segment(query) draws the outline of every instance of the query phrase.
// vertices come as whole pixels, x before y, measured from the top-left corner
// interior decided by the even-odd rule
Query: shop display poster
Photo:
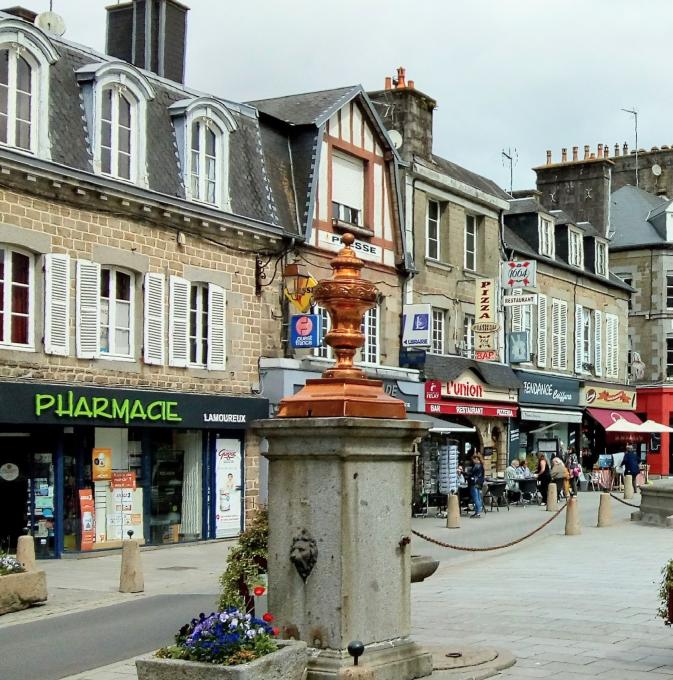
[[[215,531],[215,538],[221,538],[237,536],[241,529],[241,473],[242,461],[241,442],[236,439],[216,439],[216,467],[215,482],[216,486]]]
[[[81,550],[84,551],[92,550],[95,539],[94,502],[92,493],[90,489],[79,489],[81,527]]]
[[[93,481],[99,481],[110,480],[112,477],[112,449],[108,448],[94,448],[92,451],[92,477]]]
[[[136,490],[136,475],[135,471],[112,471],[111,480],[111,489],[117,489],[126,488]]]

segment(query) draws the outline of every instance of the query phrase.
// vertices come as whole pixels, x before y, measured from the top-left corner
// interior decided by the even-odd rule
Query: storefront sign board
[[[442,401],[443,402],[426,403],[426,413],[433,414],[444,414],[455,415],[512,418],[516,417],[518,411],[517,407],[502,406],[495,404],[485,404],[464,402]]]
[[[93,549],[95,538],[94,505],[93,496],[90,489],[79,489],[80,510],[81,524],[81,551],[89,551]]]
[[[517,371],[516,375],[522,381],[523,385],[519,392],[519,403],[560,406],[579,406],[580,396],[580,381],[527,372]]]
[[[475,347],[475,351],[481,356],[477,357],[482,360],[497,360],[497,334],[498,328],[495,303],[496,279],[480,279],[475,282],[475,302],[476,318],[473,326]]]
[[[607,385],[585,385],[581,388],[580,395],[580,405],[589,407],[615,409],[628,410],[635,410],[636,406],[636,391],[625,387],[619,386],[612,387]]]
[[[59,385],[1,382],[0,387],[0,409],[5,423],[31,425],[78,425],[120,427],[128,426],[230,429],[244,429],[252,421],[268,417],[268,400],[259,398],[250,398],[90,387],[66,387]]]
[[[431,304],[414,304],[412,305],[404,305],[403,310],[403,324],[402,347],[416,347],[427,348],[431,346]]]
[[[502,299],[503,303],[503,306],[508,307],[512,306],[533,305],[538,305],[538,298],[537,294],[519,294],[517,295],[504,295]]]
[[[382,250],[380,246],[356,239],[351,247],[355,252],[358,258],[369,261],[380,262],[382,258]],[[343,249],[342,237],[340,234],[332,233],[323,230],[319,230],[319,241],[320,245],[330,250],[338,252]]]
[[[319,315],[315,314],[300,314],[291,316],[291,346],[294,348],[310,348],[319,347],[321,343],[321,319]]]
[[[110,480],[112,477],[112,449],[108,448],[94,448],[92,451],[92,477],[93,481],[97,481]]]
[[[236,439],[216,439],[215,508],[215,538],[235,537],[241,532],[241,515],[242,509],[241,494],[242,482],[241,478],[242,470],[242,461],[241,442]]]
[[[482,382],[471,370],[467,370],[453,381],[430,380],[425,382],[426,392],[426,401],[433,401],[457,398],[461,399],[495,401],[517,402],[516,390],[503,389],[499,390]]]
[[[532,288],[536,287],[536,261],[532,260],[524,261],[509,261],[501,263],[501,286],[508,288],[513,288],[517,287]]]

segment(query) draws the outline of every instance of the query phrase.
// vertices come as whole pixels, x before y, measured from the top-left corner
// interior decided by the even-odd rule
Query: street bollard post
[[[123,541],[120,578],[119,592],[126,593],[138,593],[144,591],[144,578],[140,550],[140,542],[132,539],[133,531],[129,530],[129,540]]]
[[[449,494],[448,498],[447,515],[447,520],[446,527],[452,529],[460,528],[460,517],[459,498],[457,494]]]
[[[624,474],[624,494],[623,496],[625,500],[632,499],[634,495],[633,480],[632,476]]]
[[[568,536],[577,535],[581,534],[581,527],[576,496],[567,500],[566,513],[565,535]]]
[[[601,493],[599,505],[597,527],[606,527],[612,525],[612,511],[610,493]]]
[[[34,539],[32,535],[23,535],[18,537],[17,546],[16,558],[22,565],[27,572],[34,571],[36,570],[35,557],[35,552]]]
[[[550,512],[556,512],[558,509],[558,490],[555,482],[550,482],[547,491],[546,510]]]

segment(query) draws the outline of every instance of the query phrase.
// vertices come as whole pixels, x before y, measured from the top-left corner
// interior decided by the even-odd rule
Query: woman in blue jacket
[[[475,451],[472,455],[472,466],[469,477],[470,494],[474,508],[474,512],[470,517],[477,518],[481,517],[483,506],[481,492],[484,482],[485,473],[484,466],[484,461],[479,451]]]
[[[633,446],[629,444],[626,448],[626,452],[623,459],[624,475],[631,475],[633,479],[633,487],[634,493],[638,491],[638,488],[636,482],[637,477],[640,472],[640,463]]]

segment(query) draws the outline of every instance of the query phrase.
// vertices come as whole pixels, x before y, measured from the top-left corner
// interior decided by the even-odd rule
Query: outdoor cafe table
[[[527,495],[531,501],[534,501],[537,495],[537,479],[533,477],[527,478],[516,478],[521,494],[522,501]]]

